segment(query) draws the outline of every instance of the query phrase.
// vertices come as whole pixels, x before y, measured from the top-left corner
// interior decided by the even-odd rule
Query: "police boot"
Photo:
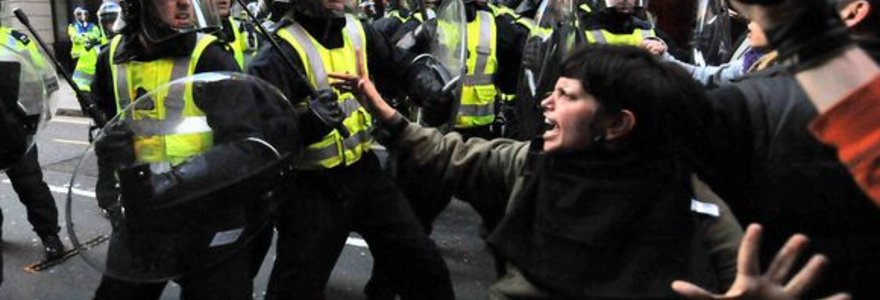
[[[44,247],[44,252],[46,260],[51,260],[59,258],[63,255],[65,249],[57,233],[41,236],[42,243]]]

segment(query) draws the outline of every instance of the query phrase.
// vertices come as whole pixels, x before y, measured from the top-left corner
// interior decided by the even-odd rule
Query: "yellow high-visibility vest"
[[[585,35],[588,43],[595,44],[630,46],[640,46],[644,39],[657,36],[654,29],[647,29],[637,28],[632,33],[626,34],[620,34],[612,33],[604,29],[597,29],[585,30]],[[582,4],[578,7],[587,14],[591,14],[592,10],[590,6],[586,4]]]
[[[466,62],[467,66],[467,73],[463,81],[463,87],[461,101],[455,127],[460,128],[470,128],[492,124],[495,119],[494,103],[497,93],[493,78],[498,68],[497,53],[497,29],[494,16],[491,12],[480,10],[473,21],[469,22],[467,26],[467,41],[468,57]]]
[[[82,53],[79,60],[77,62],[72,78],[81,91],[90,92],[91,90],[91,84],[94,79],[99,52],[99,47],[96,46]]]
[[[193,87],[191,83],[153,93],[152,105],[146,105],[142,108],[125,110],[122,118],[130,118],[135,135],[135,154],[140,162],[151,163],[169,162],[173,165],[180,164],[190,157],[200,154],[213,146],[213,136],[204,113],[195,103],[193,97]],[[148,93],[176,79],[194,75],[200,55],[217,38],[209,35],[198,34],[196,46],[190,56],[164,58],[148,62],[130,61],[120,64],[111,65],[111,70],[118,113],[123,113],[124,109],[141,95],[137,95],[138,89]],[[115,36],[111,42],[109,55],[113,58],[123,36]],[[166,126],[186,124],[177,128],[165,128]]]
[[[11,50],[15,51],[26,59],[33,63],[35,68],[42,70],[46,69],[47,65],[38,48],[35,41],[31,41],[26,43],[18,39],[12,34],[13,30],[11,28],[0,26],[0,42]]]
[[[73,59],[77,59],[85,52],[86,52],[85,48],[86,44],[89,40],[100,40],[103,35],[100,29],[92,23],[88,23],[85,34],[82,36],[78,30],[76,25],[72,23],[68,27],[68,34],[71,40],[72,45],[70,54]]]
[[[248,47],[247,46],[247,42],[241,32],[241,25],[239,21],[229,16],[229,21],[231,25],[234,39],[232,41],[228,41],[227,44],[232,48],[234,57],[239,66],[243,71],[245,64],[244,53]]]
[[[318,89],[330,88],[328,73],[340,73],[357,74],[356,48],[362,49],[363,61],[367,63],[366,50],[366,36],[361,22],[353,15],[345,14],[346,24],[343,30],[344,46],[333,50],[324,47],[299,24],[294,23],[278,31],[278,35],[295,49],[303,63],[305,71],[312,86]],[[343,93],[336,90],[340,107],[344,112],[346,117],[343,123],[351,135],[347,138],[343,138],[335,128],[320,141],[310,145],[306,149],[297,167],[303,169],[311,169],[332,168],[338,166],[348,166],[358,161],[364,153],[368,152],[372,143],[372,138],[369,134],[369,129],[372,123],[372,116],[362,107],[351,93]],[[304,100],[300,105],[307,105]]]
[[[641,45],[641,44],[644,39],[656,36],[653,29],[644,29],[638,28],[629,34],[618,34],[612,33],[604,29],[598,29],[586,30],[585,34],[588,42],[594,44],[614,45],[637,46]]]

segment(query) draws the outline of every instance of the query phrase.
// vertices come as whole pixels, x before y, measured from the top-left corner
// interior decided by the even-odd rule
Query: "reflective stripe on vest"
[[[615,34],[602,29],[593,29],[587,32],[587,38],[589,42],[597,44],[608,45],[616,45],[639,46],[644,39],[656,36],[655,35],[653,30],[637,28],[632,34]]]
[[[318,89],[330,88],[327,72],[346,72],[354,75],[357,71],[355,49],[365,49],[365,34],[359,21],[353,16],[347,14],[344,38],[344,47],[328,50],[319,43],[301,26],[296,23],[290,25],[278,31],[279,36],[293,47],[297,51],[312,85]],[[337,130],[333,130],[320,141],[308,146],[296,167],[304,169],[332,168],[341,165],[346,166],[357,162],[365,152],[369,151],[372,141],[368,131],[373,120],[366,111],[355,99],[351,93],[342,93],[336,90],[342,108],[346,116],[343,123],[351,134],[348,138],[343,139]],[[366,62],[366,52],[361,52]]]
[[[467,61],[468,73],[463,80],[463,89],[461,101],[455,127],[460,128],[469,128],[487,125],[493,123],[495,118],[494,101],[497,93],[493,81],[493,76],[497,69],[497,45],[496,36],[497,32],[494,17],[490,12],[480,10],[474,20],[468,24],[468,47],[469,57]]]
[[[131,119],[131,128],[135,135],[135,152],[139,162],[179,164],[191,157],[199,154],[213,147],[213,136],[203,111],[195,105],[192,92],[192,83],[177,84],[166,90],[155,90],[174,80],[193,75],[201,53],[217,39],[213,36],[198,34],[196,45],[191,55],[172,58],[164,58],[148,62],[132,61],[111,66],[111,70],[116,98],[117,111],[126,113],[121,118]],[[132,101],[139,89],[156,97],[147,102],[139,102],[134,105],[144,106],[125,109]],[[112,40],[109,57],[113,58],[121,40],[121,35]]]
[[[246,41],[244,37],[240,31],[241,27],[240,22],[239,22],[230,16],[229,21],[231,25],[234,39],[233,41],[229,41],[228,44],[233,50],[233,54],[235,59],[239,66],[243,70],[245,66],[244,52],[247,48]]]

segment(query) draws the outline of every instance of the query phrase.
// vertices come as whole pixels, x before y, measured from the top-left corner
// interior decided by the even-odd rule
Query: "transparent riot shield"
[[[696,20],[693,37],[693,46],[692,51],[695,64],[700,66],[721,64],[727,62],[734,50],[731,40],[730,19],[730,14],[729,9],[725,1],[721,0],[698,0]]]
[[[431,37],[427,53],[435,63],[431,65],[445,82],[444,91],[455,95],[454,99],[460,100],[462,92],[462,80],[467,71],[466,61],[467,57],[467,23],[464,4],[461,0],[444,0],[436,10],[436,18],[430,20],[421,26],[428,31]],[[448,121],[437,127],[443,129],[452,129],[459,106],[459,100],[452,104]]]
[[[265,81],[241,73],[205,73],[177,80],[149,91],[127,106],[98,133],[93,144],[84,153],[72,177],[66,205],[66,221],[71,241],[87,264],[105,275],[129,281],[142,282],[164,281],[207,270],[248,248],[251,241],[269,225],[269,190],[277,184],[280,162],[292,155],[297,147],[272,142],[295,136],[277,137],[278,133],[263,132],[257,136],[242,133],[254,131],[253,127],[272,128],[292,118],[290,113],[269,113],[256,107],[277,107],[276,111],[293,111],[283,94]],[[255,105],[236,105],[254,100]],[[207,105],[225,106],[202,110]]]
[[[50,103],[46,79],[42,72],[34,62],[34,58],[27,49],[12,49],[0,44],[0,142],[0,170],[4,170],[17,161],[33,146],[35,136],[46,124],[53,112],[53,107]]]
[[[514,130],[516,133],[514,138],[523,139],[531,139],[542,131],[543,117],[541,116],[540,101],[547,92],[551,91],[559,75],[559,70],[563,60],[583,41],[578,26],[576,10],[577,0],[545,0],[540,4],[536,17],[536,25],[532,30],[524,48],[522,68],[519,75],[517,91],[517,114],[519,122]]]

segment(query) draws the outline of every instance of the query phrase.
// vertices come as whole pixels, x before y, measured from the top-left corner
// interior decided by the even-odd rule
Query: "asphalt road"
[[[3,273],[4,280],[0,289],[0,299],[90,299],[101,275],[77,256],[49,269],[33,273],[25,271],[24,267],[42,258],[41,244],[27,221],[24,206],[20,203],[5,175],[0,174],[0,206],[4,215],[2,249],[4,258]],[[477,234],[479,219],[467,205],[456,200],[436,222],[432,237],[439,247],[450,270],[457,299],[485,299],[488,286],[494,281],[494,265],[484,243]],[[59,223],[62,228],[61,236],[67,246],[71,245],[67,232],[64,213],[67,197],[67,189],[74,169],[79,159],[88,146],[86,139],[88,121],[84,118],[58,116],[50,122],[38,138],[40,162],[44,170],[45,181],[49,184],[59,210]],[[369,277],[372,261],[368,247],[358,236],[353,234],[349,239],[328,284],[326,294],[329,299],[364,299],[362,289]],[[255,299],[262,299],[275,254],[273,245],[255,281]],[[161,299],[177,299],[178,289],[174,284],[170,284]],[[93,197],[94,187],[77,186],[78,197]],[[99,215],[91,219],[79,221],[87,226],[90,222],[103,222]]]

